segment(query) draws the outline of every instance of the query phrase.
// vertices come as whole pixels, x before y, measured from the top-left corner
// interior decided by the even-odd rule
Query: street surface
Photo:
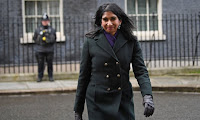
[[[75,93],[70,93],[68,94],[51,94],[29,95],[18,95],[0,96],[0,120],[74,120],[74,115],[73,108],[75,96]],[[144,109],[142,105],[142,98],[140,92],[134,92],[134,98],[135,108],[136,120],[200,120],[200,93],[168,93],[154,92],[155,113],[152,117],[146,118],[143,115],[143,111]],[[87,112],[85,109],[83,116],[83,120],[88,120],[87,116]]]

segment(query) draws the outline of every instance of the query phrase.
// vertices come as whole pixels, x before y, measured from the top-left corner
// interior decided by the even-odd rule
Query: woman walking
[[[148,72],[146,68],[143,60],[141,48],[137,39],[133,34],[133,24],[127,15],[123,11],[120,7],[113,3],[107,3],[100,6],[96,13],[95,18],[95,22],[96,30],[93,31],[86,34],[86,39],[83,47],[81,61],[80,71],[77,89],[74,109],[75,113],[75,120],[82,120],[82,112],[83,114],[85,100],[86,100],[89,120],[135,120],[134,109],[132,86],[129,80],[129,76],[130,64],[132,63],[133,71],[140,87],[143,98],[143,104],[145,108],[144,113],[145,116],[148,117],[152,115],[154,111],[154,107],[151,84],[149,79]]]

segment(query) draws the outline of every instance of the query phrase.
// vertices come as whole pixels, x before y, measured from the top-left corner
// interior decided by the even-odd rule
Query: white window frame
[[[23,24],[23,36],[24,37],[20,38],[20,43],[25,44],[29,43],[33,43],[34,42],[33,39],[34,32],[32,33],[26,33],[25,13],[25,1],[51,1],[49,0],[22,0],[22,8]],[[59,5],[60,7],[59,8],[60,14],[59,12],[60,20],[60,32],[56,32],[56,34],[57,40],[55,41],[60,42],[65,41],[64,31],[63,18],[63,0],[59,0],[60,5]],[[36,27],[38,27],[37,25]]]
[[[158,30],[149,30],[149,18],[148,16],[147,18],[147,31],[133,31],[133,32],[138,38],[138,40],[164,40],[166,39],[166,35],[163,34],[162,25],[162,0],[158,0],[157,3],[157,14],[154,15],[158,16]],[[148,10],[149,5],[148,0],[146,0],[147,9],[147,13],[149,17],[150,16],[152,15],[150,14],[149,13],[149,8]],[[125,12],[126,12],[128,16],[132,16],[132,15],[129,15],[127,11],[127,0],[125,0]],[[134,15],[133,16],[140,16],[137,14],[138,12],[138,7],[136,6],[136,14]],[[136,0],[136,4],[137,4],[137,1],[139,0]],[[145,14],[141,14],[139,15],[143,15]]]

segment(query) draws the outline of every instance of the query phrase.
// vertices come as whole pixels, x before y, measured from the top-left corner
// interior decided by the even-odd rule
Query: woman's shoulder
[[[138,37],[135,35],[132,36],[132,41],[137,42],[138,42]]]
[[[137,36],[132,34],[128,34],[120,31],[118,36],[121,34],[123,37],[125,39],[129,42],[133,42],[133,43],[138,41]]]
[[[88,33],[85,35],[86,39],[90,40],[94,40],[98,39],[101,34],[104,34],[102,32],[98,32],[97,34],[97,32],[95,33],[89,32],[91,33]]]
[[[95,28],[95,29],[85,34],[85,37],[92,39],[95,39],[98,35],[102,33],[102,29],[100,28]]]

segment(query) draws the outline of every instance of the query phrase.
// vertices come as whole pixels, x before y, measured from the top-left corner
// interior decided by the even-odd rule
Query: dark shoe
[[[53,82],[54,81],[53,77],[49,77],[49,81]]]
[[[37,81],[37,82],[41,82],[42,80],[42,78],[38,78]]]

